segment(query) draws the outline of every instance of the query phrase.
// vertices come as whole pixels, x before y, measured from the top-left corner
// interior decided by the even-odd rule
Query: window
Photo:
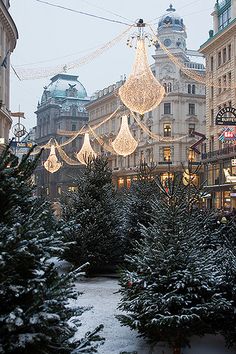
[[[218,66],[222,65],[221,64],[221,52],[219,52],[218,55]]]
[[[195,115],[196,114],[195,111],[195,104],[189,103],[189,115]]]
[[[166,93],[167,91],[167,85],[168,84],[164,83],[163,86],[165,90]]]
[[[74,123],[72,123],[72,128],[71,129],[72,131],[76,131],[76,124]]]
[[[214,57],[212,56],[210,60],[210,70],[213,71],[214,69]]]
[[[223,49],[223,63],[225,63],[227,59],[226,47],[224,48]]]
[[[128,116],[128,124],[129,126],[131,122],[131,118],[129,114]]]
[[[192,88],[192,94],[195,94],[196,90],[196,87],[193,83]]]
[[[168,83],[167,88],[167,92],[169,92],[167,93],[172,92],[172,84],[170,83]]]
[[[214,125],[214,109],[211,109],[211,118],[210,116],[211,120],[210,124],[213,125]]]
[[[171,114],[171,103],[164,103],[164,114]]]
[[[68,186],[68,191],[70,192],[74,192],[78,191],[78,187],[76,186]]]
[[[189,136],[193,136],[195,134],[193,134],[195,131],[195,124],[191,123],[189,125]]]
[[[231,44],[229,44],[228,47],[228,60],[231,60]]]
[[[153,161],[153,149],[151,148],[149,149],[147,149],[147,161],[148,163],[152,163]]]
[[[164,129],[164,137],[170,137],[171,135],[171,124],[169,123],[165,123],[163,129],[164,127],[163,131]]]
[[[166,161],[171,161],[171,148],[169,147],[163,147],[163,160]]]
[[[151,119],[152,117],[152,111],[149,111],[148,114],[148,118]]]
[[[223,77],[223,89],[225,92],[227,84],[227,79],[225,74]]]
[[[232,80],[232,75],[230,71],[228,74],[228,82],[229,86],[231,86]]]
[[[219,78],[218,81],[218,92],[220,95],[221,91],[221,78]]]
[[[143,163],[144,161],[144,154],[143,149],[140,153],[140,162]]]
[[[211,86],[211,98],[214,98],[214,88],[215,87]]]
[[[219,15],[218,20],[218,29],[221,30],[228,25],[231,19],[231,7],[230,7],[224,11],[224,12]]]
[[[140,130],[140,141],[143,141],[144,135],[143,137],[143,132],[144,131]]]
[[[211,153],[214,149],[214,136],[210,136],[210,140],[209,147]]]
[[[188,93],[191,94],[191,86],[192,85],[188,84]]]

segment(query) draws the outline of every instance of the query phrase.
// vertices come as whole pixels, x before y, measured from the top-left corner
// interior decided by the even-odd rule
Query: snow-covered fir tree
[[[203,335],[207,333],[216,333],[221,331],[226,320],[232,318],[233,306],[221,287],[223,276],[221,267],[217,265],[216,260],[223,251],[220,246],[211,248],[206,246],[209,237],[210,227],[205,227],[208,218],[202,210],[200,214],[196,204],[200,194],[191,185],[187,186],[181,185],[181,180],[175,176],[173,183],[168,183],[168,188],[162,186],[161,182],[158,183],[160,195],[153,203],[151,216],[152,222],[148,227],[143,226],[141,230],[143,239],[136,248],[136,254],[131,257],[127,257],[128,269],[123,272],[121,280],[121,289],[122,297],[120,308],[128,313],[118,317],[123,324],[137,330],[143,336],[155,342],[162,341],[168,342],[173,349],[173,353],[179,354],[181,346],[187,345],[192,335]]]
[[[100,328],[96,328],[93,333],[89,333],[80,339],[73,341],[73,337],[77,331],[80,324],[78,316],[84,311],[80,308],[71,309],[68,305],[71,298],[76,299],[78,295],[74,287],[74,282],[82,270],[77,270],[67,274],[59,274],[56,268],[50,259],[55,252],[63,251],[64,245],[61,239],[62,227],[58,227],[48,204],[32,196],[32,188],[29,183],[34,168],[37,162],[37,157],[31,160],[27,154],[18,165],[18,159],[7,149],[0,159],[0,202],[1,206],[0,221],[0,345],[0,353],[7,354],[51,354],[88,353],[95,352],[99,338],[98,333]],[[73,318],[75,322],[67,322]]]
[[[86,260],[90,263],[89,272],[94,273],[109,270],[115,266],[119,261],[122,254],[122,238],[119,232],[119,228],[116,210],[117,206],[112,181],[112,172],[108,165],[108,160],[103,157],[98,157],[88,162],[82,175],[78,178],[77,183],[78,191],[71,194],[67,199],[66,205],[64,205],[64,218],[73,224],[71,231],[67,236],[65,240],[75,242],[65,253],[65,258],[69,261],[77,265],[83,264]]]
[[[145,163],[140,164],[140,165],[136,181],[133,181],[129,190],[123,190],[121,197],[120,203],[121,207],[121,216],[120,221],[122,225],[125,242],[125,253],[129,254],[133,252],[135,241],[140,241],[141,237],[141,226],[148,226],[151,221],[151,217],[150,217],[152,205],[152,201],[154,197],[158,194],[158,189],[156,183],[154,179],[153,172],[155,166],[150,166]]]

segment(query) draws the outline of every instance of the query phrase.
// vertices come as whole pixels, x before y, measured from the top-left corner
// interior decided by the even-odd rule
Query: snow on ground
[[[104,344],[98,348],[98,354],[119,354],[122,352],[127,352],[141,354],[172,354],[173,352],[164,344],[152,348],[141,338],[137,338],[137,332],[131,330],[127,327],[121,326],[119,321],[114,316],[122,312],[116,309],[120,299],[118,291],[119,287],[117,279],[101,277],[95,278],[86,278],[79,280],[76,284],[78,291],[84,293],[71,303],[73,307],[77,302],[79,306],[89,307],[94,306],[91,310],[84,312],[80,318],[83,326],[79,327],[78,334],[80,338],[88,331],[92,331],[98,324],[104,324],[104,329],[100,335],[106,339]],[[182,354],[236,354],[236,349],[229,349],[225,348],[223,338],[219,336],[207,336],[203,338],[196,337],[191,340],[192,347],[182,349]]]
[[[104,324],[104,329],[100,335],[106,338],[104,345],[100,346],[98,350],[98,354],[118,354],[125,351],[132,352],[136,352],[139,354],[154,354],[154,352],[149,350],[150,348],[143,339],[137,337],[137,332],[132,331],[127,327],[121,326],[119,321],[115,317],[115,315],[122,313],[116,309],[118,303],[120,299],[120,294],[117,293],[119,287],[117,279],[105,278],[100,277],[96,278],[83,279],[77,282],[77,287],[79,291],[84,293],[77,299],[79,306],[94,306],[90,311],[85,311],[81,317],[82,325],[79,330],[80,335],[82,335],[89,330],[93,330],[98,324]],[[160,350],[158,353],[162,354]]]

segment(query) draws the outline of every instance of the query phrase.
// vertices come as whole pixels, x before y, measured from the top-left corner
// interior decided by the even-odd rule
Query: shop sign
[[[221,132],[220,136],[219,136],[218,140],[222,142],[222,143],[235,141],[236,139],[235,129],[233,128],[226,127],[228,128],[224,128]]]
[[[220,110],[217,114],[215,122],[216,125],[223,125],[232,126],[236,126],[236,108],[229,106],[230,107],[225,107],[221,109]]]
[[[231,195],[230,196],[235,198],[236,197],[236,193],[234,192],[229,194]]]

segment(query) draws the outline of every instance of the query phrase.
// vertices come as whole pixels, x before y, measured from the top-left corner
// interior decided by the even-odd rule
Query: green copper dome
[[[47,102],[46,101],[50,98],[75,98],[83,100],[83,99],[87,99],[87,93],[84,87],[78,80],[78,76],[66,74],[57,74],[57,75],[51,78],[51,83],[46,87],[44,87],[44,91],[42,96],[41,103]]]

